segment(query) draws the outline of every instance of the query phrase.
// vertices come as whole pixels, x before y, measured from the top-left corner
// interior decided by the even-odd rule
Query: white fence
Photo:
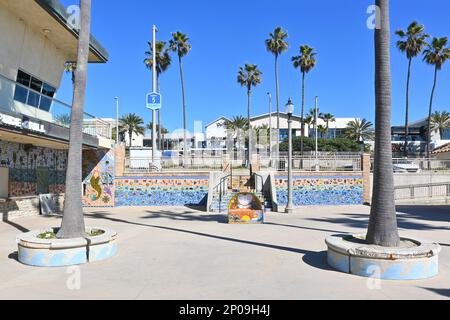
[[[158,157],[154,159],[150,158],[127,158],[125,161],[125,173],[142,173],[157,172],[169,170],[173,171],[180,170],[192,170],[196,171],[207,170],[221,170],[223,161],[222,157],[187,157],[187,161],[184,165],[184,160],[182,156],[175,157]]]
[[[420,200],[438,198],[443,198],[450,197],[450,181],[445,183],[425,184],[415,185],[399,186],[395,188],[395,197],[396,201],[409,200]]]
[[[358,156],[346,156],[326,157],[322,156],[317,158],[305,157],[293,157],[293,170],[308,171],[362,171],[361,156]],[[261,169],[268,170],[287,171],[289,166],[288,157],[262,157],[260,161]]]

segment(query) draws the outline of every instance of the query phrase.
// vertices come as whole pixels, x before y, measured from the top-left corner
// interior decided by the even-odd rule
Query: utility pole
[[[157,28],[154,24],[152,30],[153,37],[152,42],[152,54],[153,58],[152,69],[153,82],[152,93],[156,93],[157,91],[157,79],[156,62],[157,64],[156,57],[156,38]],[[156,137],[157,135],[156,130],[157,132],[156,119],[156,110],[152,110],[152,161],[155,162],[156,153],[157,145]]]

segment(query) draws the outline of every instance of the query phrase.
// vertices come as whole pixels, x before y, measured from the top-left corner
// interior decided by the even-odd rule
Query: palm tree
[[[162,41],[156,41],[156,64],[157,82],[158,92],[161,93],[160,80],[160,75],[166,72],[170,66],[172,61],[169,52],[170,52],[168,48],[166,48],[166,42]],[[153,47],[151,42],[149,40],[148,45],[150,49],[145,52],[146,58],[144,59],[144,63],[148,69],[153,70]],[[159,144],[159,148],[162,149],[162,141],[161,137],[162,133],[161,130],[157,130],[158,132]],[[158,110],[158,124],[161,124],[161,110]],[[154,128],[150,128],[151,131]]]
[[[414,58],[421,54],[423,50],[426,45],[426,39],[430,36],[424,33],[424,26],[419,24],[418,22],[414,21],[409,26],[406,32],[402,30],[396,31],[396,35],[398,35],[402,40],[397,41],[397,46],[401,52],[405,53],[408,59],[408,71],[407,75],[406,96],[405,130],[405,156],[408,157],[408,147],[409,125],[409,93],[410,89],[411,67],[413,58]]]
[[[317,111],[317,118],[316,115],[316,110],[315,108],[311,108],[308,113],[307,116],[312,118],[312,122],[314,133],[316,129],[316,126],[319,124],[316,122],[316,118],[319,119],[321,114],[319,108]]]
[[[192,48],[189,42],[190,40],[187,35],[180,32],[176,32],[172,34],[172,38],[169,42],[169,49],[172,51],[177,53],[179,62],[180,75],[182,90],[183,115],[184,142],[184,149],[183,156],[184,160],[183,162],[186,166],[187,162],[187,151],[188,147],[187,136],[187,130],[186,107],[185,90],[182,63],[182,58],[186,56]]]
[[[129,147],[133,146],[132,145],[132,137],[133,133],[137,135],[144,135],[145,133],[145,127],[141,125],[145,124],[144,123],[144,120],[139,116],[133,113],[134,114],[127,114],[119,119],[120,123],[120,124],[124,131],[128,132],[130,142],[129,143]]]
[[[247,112],[248,110],[247,119],[249,127],[248,142],[248,163],[251,169],[251,161],[252,157],[251,152],[252,145],[251,122],[250,117],[251,119],[251,99],[252,87],[255,87],[262,82],[262,72],[258,69],[257,65],[251,64],[246,64],[245,67],[240,67],[238,74],[237,80],[239,84],[247,89],[248,105]]]
[[[390,33],[389,0],[376,0],[376,5],[379,10],[379,14],[380,28],[375,28],[375,76],[376,120],[374,174],[374,179],[372,203],[369,226],[366,239],[368,244],[378,245],[385,247],[396,247],[400,244],[394,195],[394,184],[392,154],[391,129],[391,77],[390,54]]]
[[[275,70],[276,92],[276,97],[277,119],[277,128],[278,132],[277,137],[277,149],[279,146],[280,116],[279,93],[278,65],[278,59],[281,54],[288,50],[289,44],[286,40],[289,37],[287,31],[283,30],[281,27],[277,27],[273,32],[269,34],[269,38],[265,42],[267,51],[273,54],[275,58]]]
[[[163,132],[161,133],[163,134],[168,134],[169,132],[165,127],[161,126],[161,129],[159,124],[157,124],[156,127],[157,127],[157,131]],[[153,126],[153,122],[149,122],[146,127],[148,130],[152,130]]]
[[[426,63],[435,67],[434,78],[434,82],[430,99],[428,119],[428,128],[427,151],[427,158],[430,158],[431,150],[431,145],[432,123],[431,121],[433,105],[433,100],[436,87],[437,83],[437,75],[439,70],[441,70],[446,61],[450,59],[450,47],[447,46],[448,41],[447,37],[438,38],[434,37],[432,43],[427,45],[429,47],[424,52],[424,60]]]
[[[307,125],[308,129],[308,136],[311,128],[311,125],[315,123],[315,120],[313,116],[311,115],[307,115],[304,120],[305,125]]]
[[[345,138],[354,141],[360,141],[361,137],[364,140],[371,140],[374,138],[373,125],[370,121],[365,120],[367,119],[358,120],[360,119],[356,119],[351,121],[347,124],[347,127],[344,134]]]
[[[431,126],[433,131],[439,131],[440,136],[441,140],[443,139],[444,131],[445,130],[449,128],[450,128],[450,113],[446,111],[437,111],[431,115]]]
[[[76,62],[66,62],[64,66],[64,71],[71,74],[71,79],[73,85],[75,82],[75,76],[76,66],[77,66]]]
[[[307,45],[301,45],[300,48],[300,55],[292,57],[292,61],[295,68],[300,68],[302,76],[302,96],[301,119],[301,145],[300,147],[301,151],[302,156],[303,154],[304,147],[305,127],[304,119],[305,105],[305,80],[306,74],[310,72],[317,64],[316,57],[317,54],[315,53],[313,48],[312,48]]]
[[[330,123],[332,123],[336,121],[336,118],[330,113],[324,113],[326,114],[321,113],[320,115],[320,119],[322,119],[326,124],[327,131],[330,127]]]
[[[318,131],[318,136],[323,139],[327,136],[328,132],[329,129],[325,126],[321,125],[319,125],[317,129]]]
[[[82,204],[82,156],[84,105],[86,86],[90,38],[91,4],[91,0],[80,0],[80,28],[78,38],[77,68],[75,69],[75,73],[73,91],[73,101],[71,113],[69,149],[67,170],[66,173],[66,189],[65,194],[71,196],[66,196],[64,204],[64,210],[61,227],[56,236],[61,239],[66,239],[84,237],[86,232]]]
[[[241,131],[247,131],[249,127],[248,125],[249,123],[247,118],[240,116],[235,116],[230,120],[226,120],[224,124],[226,129],[231,131],[236,134],[238,142],[240,143],[240,135]],[[241,146],[239,144],[238,148],[240,149]]]

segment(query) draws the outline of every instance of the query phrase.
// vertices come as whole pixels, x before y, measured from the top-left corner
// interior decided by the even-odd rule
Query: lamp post
[[[293,162],[292,158],[293,150],[292,127],[292,116],[294,112],[295,107],[290,98],[286,106],[286,112],[288,116],[288,142],[289,146],[288,159],[288,203],[285,212],[289,214],[294,212],[293,199],[293,175],[292,170]]]
[[[152,54],[153,58],[152,67],[152,93],[156,93],[157,91],[157,77],[156,62],[157,64],[156,55],[156,34],[158,31],[157,27],[153,24],[152,31]],[[152,110],[152,159],[153,163],[155,161],[157,145],[156,137],[157,133],[156,120],[156,110]]]

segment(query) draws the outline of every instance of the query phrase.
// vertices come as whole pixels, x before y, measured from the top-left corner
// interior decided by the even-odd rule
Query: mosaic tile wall
[[[19,197],[34,196],[44,193],[64,193],[65,183],[65,171],[67,163],[67,151],[55,150],[47,148],[33,146],[29,146],[0,140],[0,165],[9,168],[9,179],[10,183],[9,188],[9,197]]]
[[[320,205],[354,205],[363,204],[364,200],[363,180],[363,176],[294,176],[293,202],[295,206]],[[276,176],[275,181],[278,204],[283,206],[287,205],[287,176]]]
[[[122,177],[116,179],[115,202],[115,206],[185,206],[189,205],[196,206],[201,206],[206,205],[206,201],[208,192],[209,176],[155,176],[153,177]]]
[[[108,151],[110,152],[89,150],[84,152],[83,153],[83,173],[85,177],[83,183],[84,187],[83,198],[83,205],[87,207],[114,207],[115,175],[115,171],[114,150]]]

